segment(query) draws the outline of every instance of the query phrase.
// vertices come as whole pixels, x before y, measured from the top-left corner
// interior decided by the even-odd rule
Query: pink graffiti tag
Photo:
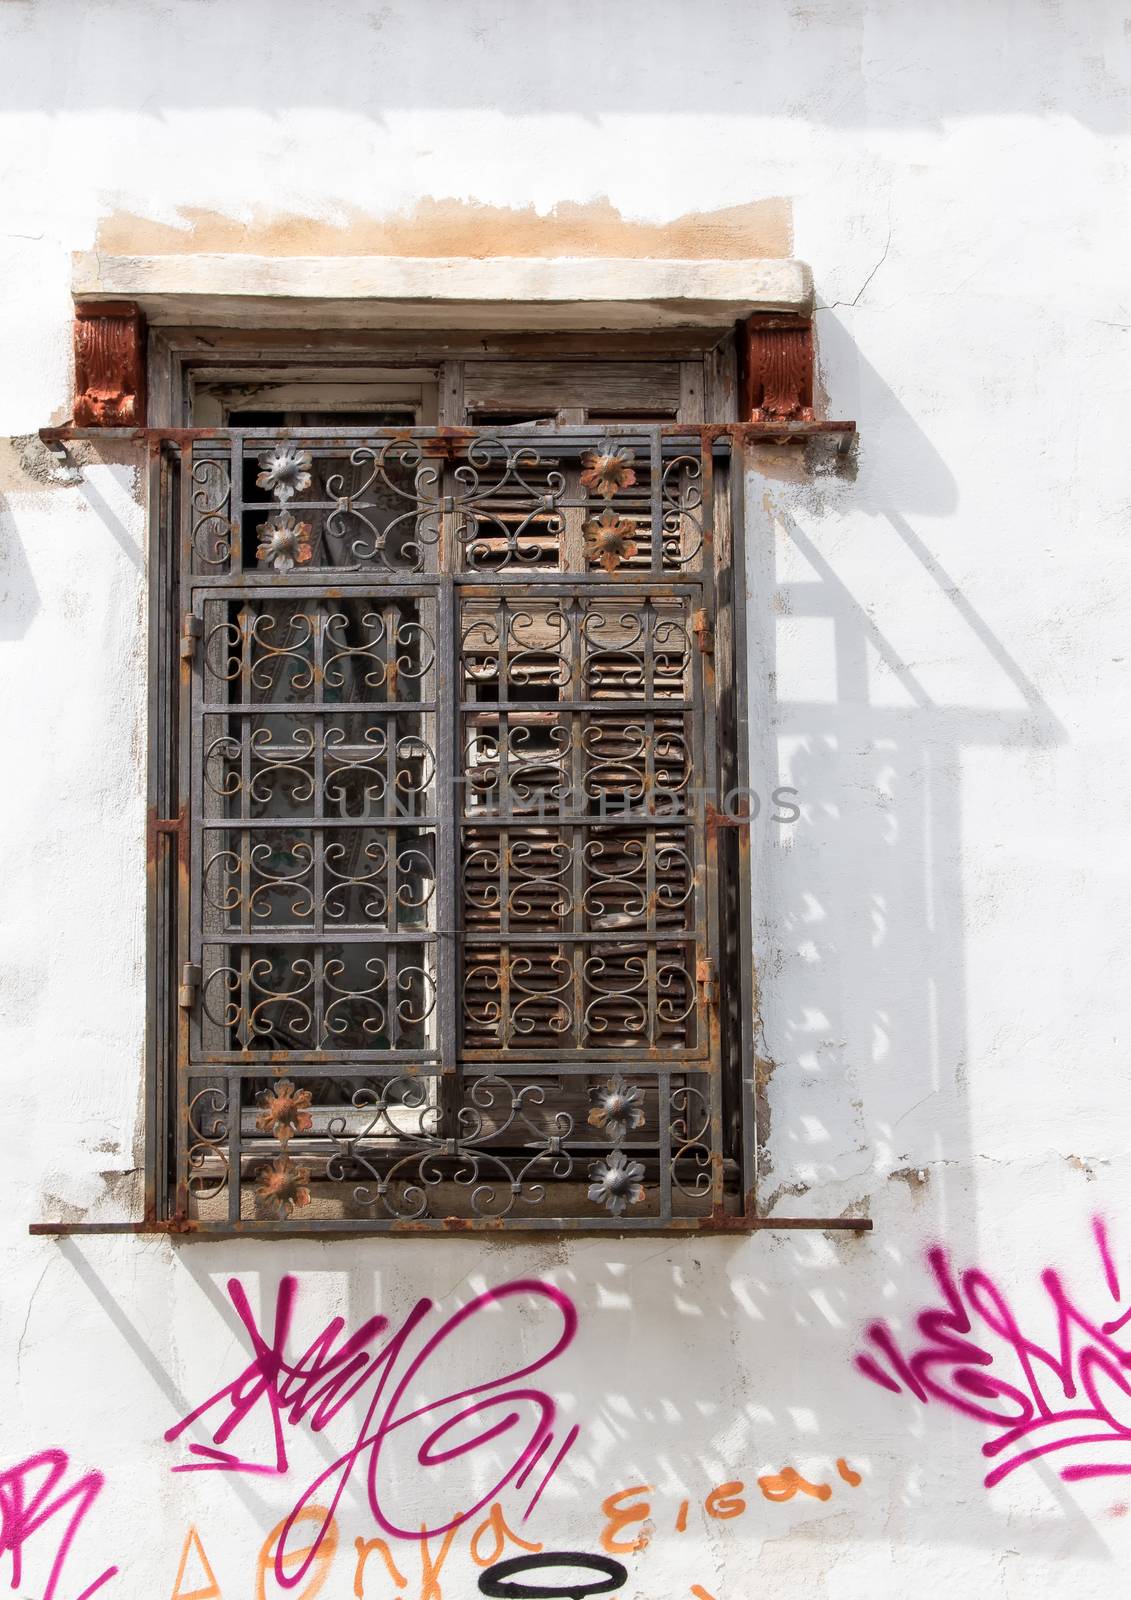
[[[1041,1275],[1045,1329],[1026,1324],[988,1273],[974,1268],[956,1274],[946,1250],[937,1246],[926,1255],[941,1303],[921,1310],[914,1320],[919,1339],[905,1352],[885,1322],[872,1322],[866,1333],[869,1349],[855,1358],[855,1365],[869,1380],[897,1394],[905,1389],[924,1404],[937,1402],[990,1427],[994,1433],[981,1448],[986,1458],[1003,1458],[984,1477],[989,1488],[1024,1464],[1056,1453],[1071,1452],[1072,1460],[1057,1467],[1064,1482],[1131,1474],[1131,1349],[1117,1339],[1131,1321],[1131,1305],[1109,1320],[1086,1310],[1080,1297],[1070,1293],[1057,1270],[1048,1267]],[[1093,1236],[1107,1293],[1118,1308],[1123,1306],[1120,1283],[1103,1221],[1093,1220]]]
[[[189,1453],[200,1459],[173,1467],[174,1471],[210,1470],[284,1475],[289,1469],[285,1430],[305,1425],[319,1434],[360,1394],[367,1404],[358,1437],[300,1495],[278,1536],[274,1575],[282,1588],[297,1587],[309,1570],[354,1471],[364,1460],[370,1509],[379,1527],[393,1537],[416,1540],[444,1535],[476,1515],[514,1481],[519,1488],[550,1444],[557,1406],[548,1392],[521,1383],[554,1361],[574,1340],[578,1315],[569,1297],[540,1280],[516,1280],[481,1294],[446,1319],[413,1356],[406,1351],[434,1308],[432,1301],[420,1299],[395,1330],[384,1315],[372,1316],[347,1335],[343,1317],[334,1317],[299,1356],[289,1357],[287,1348],[298,1291],[297,1279],[286,1275],[279,1284],[269,1340],[260,1329],[240,1281],[229,1279],[228,1293],[249,1337],[254,1356],[240,1374],[165,1432],[171,1442],[211,1411],[212,1444],[189,1443]],[[528,1436],[504,1474],[473,1504],[438,1520],[431,1528],[397,1526],[382,1506],[382,1469],[390,1439],[414,1422],[429,1429],[415,1456],[422,1468],[440,1467],[502,1439],[522,1423],[524,1410],[534,1413]],[[438,1374],[430,1371],[435,1398],[415,1406],[405,1397],[451,1335],[489,1308],[518,1297],[540,1300],[553,1310],[558,1326],[542,1353],[498,1377],[446,1393]],[[272,1460],[248,1460],[226,1448],[238,1429],[265,1406],[269,1411],[273,1448]],[[306,1507],[317,1501],[326,1514],[300,1565],[284,1564],[290,1532]],[[528,1515],[577,1434],[575,1426],[557,1452],[526,1510]],[[485,1325],[478,1337],[489,1348],[491,1328]]]
[[[13,1590],[21,1587],[23,1579],[23,1549],[30,1538],[63,1512],[69,1513],[63,1530],[57,1540],[42,1600],[53,1600],[75,1536],[96,1501],[104,1482],[103,1474],[93,1470],[64,1490],[62,1485],[70,1463],[65,1451],[49,1448],[0,1473],[0,1557],[10,1557]],[[119,1571],[112,1565],[84,1589],[75,1600],[86,1600]]]

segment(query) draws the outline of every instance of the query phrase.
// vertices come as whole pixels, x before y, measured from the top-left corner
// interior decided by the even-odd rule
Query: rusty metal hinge
[[[178,992],[178,1006],[183,1009],[190,1009],[195,1003],[196,993],[201,981],[201,968],[199,964],[189,963],[183,963],[181,971],[181,980]]]
[[[706,1002],[711,1005],[717,1004],[718,998],[718,975],[715,960],[708,958],[699,958],[696,964],[696,980]]]
[[[694,612],[692,619],[692,630],[695,636],[698,648],[702,654],[713,656],[715,651],[715,634],[710,625],[708,614],[705,609],[699,609]]]
[[[183,617],[182,633],[179,652],[182,659],[190,660],[194,658],[196,650],[196,643],[203,633],[203,619],[188,611]]]

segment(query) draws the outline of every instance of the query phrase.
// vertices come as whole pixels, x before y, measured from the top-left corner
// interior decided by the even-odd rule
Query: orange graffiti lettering
[[[323,1587],[334,1559],[338,1542],[338,1525],[327,1509],[312,1505],[303,1506],[288,1528],[288,1518],[281,1521],[267,1537],[258,1557],[255,1600],[267,1600],[267,1574],[274,1574],[277,1543],[284,1530],[297,1529],[303,1522],[312,1523],[317,1534],[325,1525],[325,1534],[314,1558],[312,1576],[307,1584],[292,1600],[311,1600]],[[299,1549],[287,1549],[282,1561],[283,1572],[301,1567],[314,1548],[313,1544]]]
[[[444,1537],[437,1557],[433,1560],[428,1540],[426,1536],[426,1524],[421,1524],[420,1548],[422,1571],[420,1600],[443,1600],[439,1579],[439,1573],[448,1555],[457,1530],[457,1524],[450,1527]]]
[[[369,1557],[375,1551],[379,1553],[384,1561],[389,1577],[397,1587],[404,1588],[408,1580],[398,1569],[392,1557],[389,1546],[385,1540],[379,1537],[367,1541],[358,1535],[355,1539],[356,1563],[353,1591],[357,1600],[364,1600],[364,1572]]]
[[[687,1527],[687,1518],[689,1506],[689,1501],[685,1499],[681,1503],[675,1525],[675,1531],[681,1532],[685,1532]]]
[[[757,1481],[763,1495],[767,1500],[782,1502],[790,1500],[799,1492],[806,1494],[823,1501],[828,1500],[833,1492],[829,1484],[814,1484],[805,1479],[793,1467],[785,1467],[780,1474],[759,1477]]]
[[[849,1466],[844,1458],[838,1458],[836,1464],[838,1473],[845,1482],[854,1488],[862,1483],[862,1476]]]
[[[471,1536],[470,1551],[473,1561],[480,1567],[492,1566],[501,1559],[508,1540],[527,1552],[538,1553],[544,1549],[543,1543],[526,1541],[512,1531],[505,1520],[500,1503],[495,1501],[491,1507],[487,1518],[479,1525]],[[494,1543],[489,1554],[484,1557],[479,1554],[479,1540],[487,1533],[493,1533]]]
[[[649,1518],[651,1507],[647,1502],[622,1507],[619,1503],[630,1497],[654,1492],[650,1485],[636,1485],[609,1495],[602,1503],[601,1510],[608,1520],[600,1536],[601,1547],[609,1555],[628,1554],[643,1550],[649,1542],[650,1533],[642,1529],[635,1539],[630,1541],[619,1540],[616,1536],[627,1527],[636,1522],[644,1523]]]
[[[729,1520],[739,1516],[746,1510],[746,1502],[740,1497],[746,1485],[740,1481],[733,1481],[722,1484],[711,1490],[703,1504],[708,1515],[719,1520]]]
[[[715,1600],[715,1597],[711,1595],[701,1586],[697,1584],[692,1584],[690,1593],[698,1600]]]
[[[189,1527],[182,1551],[171,1600],[222,1600],[221,1590],[194,1525]],[[193,1552],[206,1580],[202,1587],[198,1582],[196,1587],[189,1589],[183,1587],[188,1569],[190,1556]],[[196,1573],[194,1580],[200,1576]]]

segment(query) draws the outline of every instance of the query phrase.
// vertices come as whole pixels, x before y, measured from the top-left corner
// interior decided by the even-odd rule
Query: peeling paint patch
[[[420,257],[555,257],[705,260],[790,257],[793,243],[792,201],[778,196],[706,212],[693,211],[661,223],[626,218],[605,196],[586,202],[563,201],[544,214],[532,206],[512,208],[450,198],[423,198],[411,210],[375,217],[355,208],[342,208],[338,220],[259,210],[242,219],[194,207],[178,207],[176,223],[166,223],[127,212],[109,214],[98,226],[95,249],[108,255],[210,253],[286,256],[381,255]]]
[[[770,1084],[778,1063],[768,1057],[756,1055],[754,1063],[755,1070],[754,1079],[755,1123],[757,1146],[757,1161],[759,1177],[763,1179],[769,1175],[773,1164],[769,1149],[771,1125],[771,1113],[769,1101]]]
[[[772,1215],[776,1206],[783,1196],[801,1197],[809,1192],[809,1185],[801,1181],[790,1183],[785,1183],[778,1186],[766,1197],[762,1209],[765,1215]]]
[[[1070,1153],[1066,1158],[1068,1164],[1076,1170],[1082,1173],[1088,1182],[1094,1182],[1096,1175],[1095,1166],[1100,1165],[1108,1165],[1107,1160],[1098,1160],[1094,1158],[1086,1158]]]
[[[49,1190],[44,1190],[39,1214],[66,1222],[80,1222],[86,1219],[86,1209],[78,1206]]]

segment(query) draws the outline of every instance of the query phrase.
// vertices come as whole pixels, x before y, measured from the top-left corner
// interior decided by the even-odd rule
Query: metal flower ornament
[[[634,458],[634,451],[606,446],[599,450],[584,453],[581,458],[582,471],[580,477],[581,486],[589,492],[608,499],[619,491],[630,487],[636,483],[636,475],[632,465]]]
[[[257,462],[261,470],[256,478],[256,486],[269,491],[281,504],[310,488],[312,480],[311,470],[312,458],[308,451],[300,451],[285,445],[278,445],[260,454]]]
[[[619,1144],[630,1131],[641,1128],[645,1121],[641,1089],[631,1085],[619,1074],[614,1074],[606,1083],[589,1091],[594,1103],[587,1120],[591,1126],[603,1130],[614,1144]]]
[[[645,1192],[643,1184],[644,1168],[641,1163],[629,1160],[621,1150],[614,1150],[603,1160],[596,1162],[590,1167],[588,1197],[591,1201],[605,1205],[612,1215],[621,1215],[628,1205],[638,1204],[644,1197]]]
[[[303,1208],[310,1204],[309,1184],[311,1175],[309,1169],[296,1164],[286,1154],[264,1165],[259,1172],[256,1184],[257,1203],[261,1214],[281,1220],[287,1220],[296,1208]]]
[[[611,575],[623,561],[629,560],[637,554],[638,545],[635,541],[636,526],[630,519],[620,517],[612,509],[603,512],[599,518],[590,518],[582,526],[585,542],[586,557],[603,567]]]
[[[298,1090],[290,1080],[282,1080],[270,1089],[263,1090],[257,1097],[256,1103],[261,1112],[255,1124],[259,1131],[273,1136],[285,1145],[292,1135],[310,1132],[314,1123],[308,1110],[312,1099],[310,1090]]]
[[[259,542],[256,553],[259,560],[270,561],[276,570],[283,573],[293,570],[296,565],[309,563],[313,557],[310,524],[295,519],[289,512],[280,510],[259,527]]]

